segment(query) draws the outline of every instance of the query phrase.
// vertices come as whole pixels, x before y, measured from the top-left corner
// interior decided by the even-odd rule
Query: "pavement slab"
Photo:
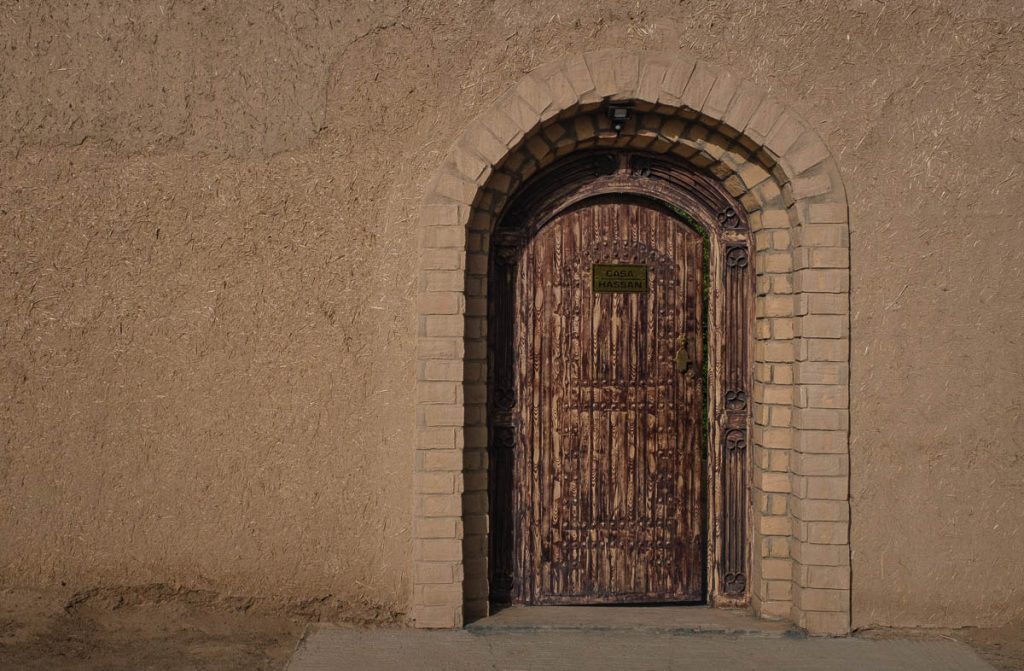
[[[371,629],[317,626],[307,634],[287,667],[288,671],[329,671],[386,669],[464,671],[538,671],[585,670],[658,671],[674,670],[697,671],[819,671],[993,671],[966,645],[946,640],[871,640],[855,638],[814,638],[786,635],[770,636],[739,633],[682,633],[603,629],[542,629],[515,631],[480,630],[428,631],[405,628]]]
[[[627,631],[651,633],[703,633],[738,634],[775,637],[782,636],[803,636],[802,632],[790,623],[763,619],[752,616],[748,610],[738,609],[713,608],[701,606],[580,606],[510,606],[502,609],[488,617],[473,622],[467,626],[468,630],[477,633],[580,630],[595,631]]]

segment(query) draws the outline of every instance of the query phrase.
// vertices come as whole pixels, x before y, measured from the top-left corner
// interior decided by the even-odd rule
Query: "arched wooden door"
[[[668,209],[650,200],[613,196],[587,200],[554,217],[524,246],[515,279],[514,333],[517,443],[522,446],[515,458],[514,516],[518,520],[516,599],[529,603],[571,603],[697,601],[704,596],[704,571],[702,323],[703,242],[701,235]]]
[[[622,152],[595,152],[565,159],[526,184],[498,222],[491,239],[488,321],[488,436],[490,515],[489,575],[492,601],[534,604],[640,603],[709,601],[720,606],[746,603],[750,498],[747,478],[753,272],[750,262],[750,230],[739,203],[713,181],[667,158]],[[687,220],[664,203],[673,203],[695,216]]]

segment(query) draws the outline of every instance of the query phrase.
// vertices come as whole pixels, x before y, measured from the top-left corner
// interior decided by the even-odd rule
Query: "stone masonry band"
[[[487,273],[489,234],[506,203],[526,179],[561,156],[592,147],[624,147],[677,156],[718,180],[745,207],[754,236],[756,278],[753,409],[754,428],[751,473],[751,604],[761,616],[789,619],[813,634],[846,634],[850,627],[849,479],[849,230],[846,197],[837,164],[820,138],[797,115],[752,84],[681,54],[608,50],[576,56],[537,68],[480,115],[462,134],[428,185],[420,215],[421,245],[418,299],[417,439],[415,461],[412,619],[418,627],[451,628],[487,613],[487,466],[486,377]],[[609,101],[631,101],[634,113],[618,133],[603,111]]]

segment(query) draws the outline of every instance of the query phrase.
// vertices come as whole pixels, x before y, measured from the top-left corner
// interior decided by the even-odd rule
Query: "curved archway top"
[[[502,228],[517,227],[530,212],[535,223],[545,222],[562,211],[590,198],[612,194],[646,194],[647,198],[674,203],[688,211],[703,213],[708,228],[714,232],[744,230],[748,227],[742,203],[713,177],[703,175],[677,157],[627,148],[610,147],[575,152],[544,167],[515,189],[515,197],[504,207],[492,233],[498,233]]]
[[[534,69],[475,119],[455,143],[426,190],[424,204],[452,204],[472,206],[478,192],[502,161],[555,119],[588,111],[610,102],[632,102],[638,112],[652,111],[701,123],[753,152],[771,170],[779,187],[789,186],[788,200],[801,205],[826,205],[833,223],[841,216],[845,222],[846,193],[837,164],[820,136],[800,116],[755,85],[713,65],[676,52],[652,52],[609,49],[572,56]],[[800,210],[797,219],[814,215]]]

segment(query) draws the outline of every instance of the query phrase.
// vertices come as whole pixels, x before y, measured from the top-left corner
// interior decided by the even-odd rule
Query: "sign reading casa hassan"
[[[649,292],[648,283],[648,267],[644,265],[616,264],[593,264],[592,269],[593,293],[645,293]]]

